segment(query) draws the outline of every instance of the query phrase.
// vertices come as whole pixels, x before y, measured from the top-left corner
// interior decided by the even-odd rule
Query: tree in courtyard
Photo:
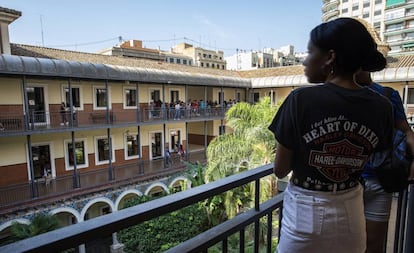
[[[230,108],[226,114],[226,125],[233,131],[219,136],[212,140],[207,149],[207,168],[205,172],[205,181],[210,182],[238,173],[264,165],[272,162],[274,157],[275,143],[274,136],[268,128],[280,104],[276,106],[272,106],[270,102],[270,97],[264,97],[258,103],[253,105],[242,102],[238,103]],[[211,203],[209,213],[220,212],[214,208],[225,210],[226,218],[232,218],[244,208],[246,204],[250,205],[254,197],[254,184],[251,184],[225,193]],[[275,178],[273,175],[265,178],[261,179],[260,196],[261,202],[267,199],[274,195]]]
[[[47,232],[57,229],[59,226],[57,217],[52,215],[43,214],[39,214],[35,216],[30,224],[22,224],[16,222],[12,224],[11,229],[12,236],[10,242],[14,242],[41,234]]]

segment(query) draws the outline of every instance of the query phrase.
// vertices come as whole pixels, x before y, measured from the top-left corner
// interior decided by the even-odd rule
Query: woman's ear
[[[336,59],[336,54],[334,50],[332,49],[328,51],[326,55],[326,63],[327,65],[331,65],[333,66]]]

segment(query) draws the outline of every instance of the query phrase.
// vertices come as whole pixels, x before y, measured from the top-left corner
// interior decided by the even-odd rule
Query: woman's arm
[[[280,178],[287,176],[292,169],[291,167],[293,155],[293,151],[289,149],[288,149],[279,143],[277,146],[275,157],[274,168],[274,172],[277,177]]]
[[[395,123],[395,127],[405,133],[407,137],[407,146],[409,149],[412,156],[414,153],[414,133],[411,129],[407,121],[408,120],[400,120],[396,122]],[[412,162],[410,168],[408,180],[413,180],[414,178],[414,162]]]

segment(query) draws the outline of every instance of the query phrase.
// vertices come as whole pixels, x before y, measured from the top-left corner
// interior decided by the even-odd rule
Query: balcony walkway
[[[78,170],[78,188],[74,188],[74,179],[73,175],[58,177],[52,179],[47,185],[44,178],[34,181],[33,191],[29,183],[0,188],[0,214],[10,213],[14,210],[20,209],[31,206],[46,204],[63,197],[81,195],[106,189],[134,183],[146,182],[178,173],[186,169],[185,161],[181,160],[177,153],[172,153],[172,164],[169,166],[165,166],[165,162],[163,158],[156,160],[148,161],[136,160],[128,164],[113,166],[113,180],[109,180],[109,169],[105,168],[89,172],[82,172],[82,169]],[[187,161],[194,163],[198,161],[201,163],[205,163],[205,155],[204,146],[200,145],[189,144]],[[37,192],[37,197],[31,197],[31,191]]]

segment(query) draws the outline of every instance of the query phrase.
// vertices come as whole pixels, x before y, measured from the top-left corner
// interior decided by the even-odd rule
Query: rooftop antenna
[[[42,43],[42,47],[44,47],[44,37],[43,28],[42,15],[40,15],[40,19],[41,29],[41,33]]]

